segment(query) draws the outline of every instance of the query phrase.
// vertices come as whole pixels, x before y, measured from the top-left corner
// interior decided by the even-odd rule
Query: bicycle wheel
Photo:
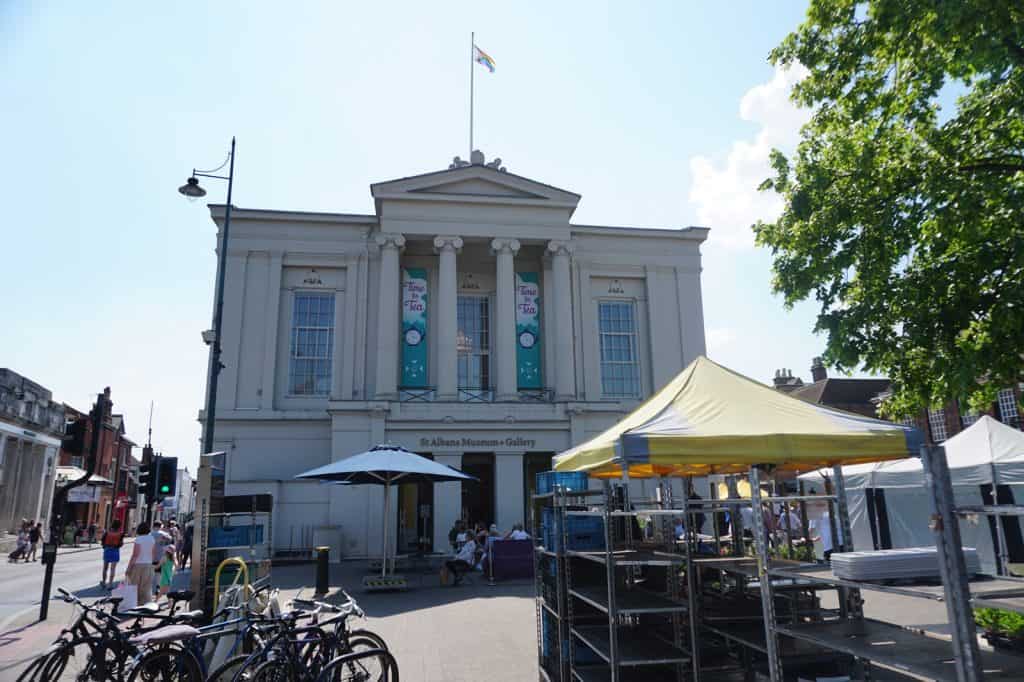
[[[48,678],[42,677],[45,668],[54,652],[51,652],[38,656],[18,677],[16,682],[42,682]]]
[[[262,657],[254,657],[250,655],[240,654],[227,660],[207,676],[206,682],[232,682],[236,680],[243,682],[248,682],[254,678],[255,671],[262,661]]]
[[[381,682],[385,680],[388,682],[396,682],[399,678],[398,667],[393,656],[391,656],[387,677],[383,676],[383,669],[373,669],[366,667],[364,669],[367,674],[366,679],[375,682]],[[376,640],[361,636],[349,638],[349,653],[360,653],[373,650],[379,650],[388,651],[386,647],[379,646]],[[369,666],[372,661],[366,661],[365,666]]]
[[[60,643],[38,660],[18,678],[18,682],[55,682],[62,679],[81,680],[124,680],[125,662],[129,655],[115,640],[107,640],[99,638],[79,638]]]
[[[193,654],[189,651],[174,647],[167,647],[148,651],[138,660],[132,668],[129,682],[203,682],[203,672],[200,664]]]
[[[383,638],[379,635],[369,630],[361,629],[349,631],[348,636],[349,639],[355,638],[368,639],[377,643],[377,647],[389,652],[389,647]]]
[[[392,655],[387,651],[380,648],[354,652],[336,658],[327,665],[318,678],[318,682],[369,682],[379,680],[386,682],[392,682],[398,678],[392,678],[389,671],[394,670],[397,675],[397,663]]]
[[[296,682],[296,676],[291,662],[286,658],[269,660],[260,665],[256,670],[252,678],[253,682]]]

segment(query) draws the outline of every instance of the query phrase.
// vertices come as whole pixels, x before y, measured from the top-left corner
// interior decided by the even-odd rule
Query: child
[[[110,588],[114,583],[116,572],[116,567],[119,561],[120,549],[124,544],[120,521],[115,519],[108,530],[103,533],[100,541],[103,549],[103,569],[100,584],[101,588]]]

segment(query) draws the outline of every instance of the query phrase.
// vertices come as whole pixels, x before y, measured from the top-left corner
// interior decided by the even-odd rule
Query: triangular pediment
[[[461,202],[466,201],[542,205],[575,209],[581,197],[574,193],[485,165],[467,165],[461,167],[388,181],[371,185],[371,192],[376,200],[417,200]]]
[[[469,178],[462,180],[440,184],[412,191],[421,193],[484,196],[501,197],[513,197],[542,199],[547,198],[538,194],[529,192],[484,178]]]

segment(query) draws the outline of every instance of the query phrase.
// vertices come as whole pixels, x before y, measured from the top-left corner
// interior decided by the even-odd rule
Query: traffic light
[[[141,465],[139,473],[139,491],[144,497],[147,505],[155,498],[156,478],[156,470],[159,462],[159,458],[154,458],[149,462]]]
[[[177,457],[161,457],[159,461],[159,466],[156,478],[156,498],[161,500],[167,497],[174,497],[176,493],[177,469]]]

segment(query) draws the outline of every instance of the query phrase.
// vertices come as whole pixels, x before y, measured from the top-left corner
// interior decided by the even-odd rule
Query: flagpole
[[[473,146],[474,102],[474,68],[475,46],[475,33],[471,31],[471,48],[470,71],[471,75],[470,86],[470,105],[469,148],[469,159],[472,159]]]

